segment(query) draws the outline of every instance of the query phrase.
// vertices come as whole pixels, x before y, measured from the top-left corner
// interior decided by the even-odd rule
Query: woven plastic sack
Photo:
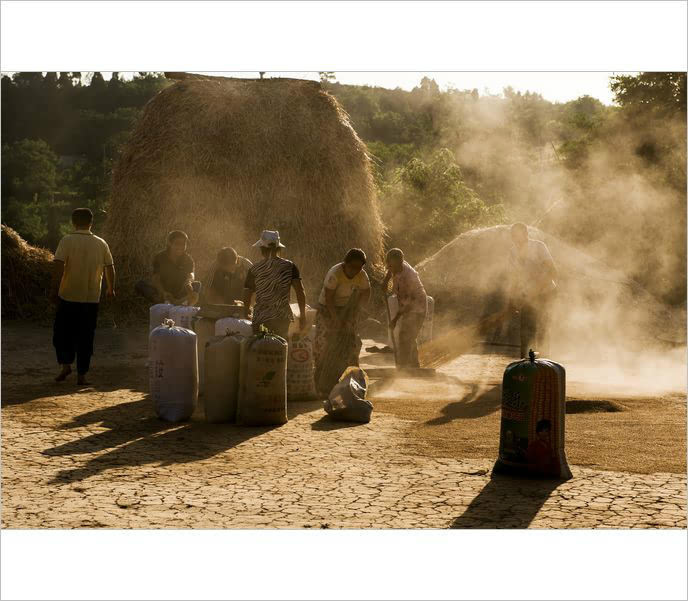
[[[162,324],[164,320],[170,317],[170,310],[175,306],[169,303],[159,303],[151,306],[149,310],[149,334],[157,327]]]
[[[213,337],[207,343],[205,353],[205,366],[206,378],[204,398],[205,416],[207,421],[211,423],[231,422],[235,420],[236,416],[239,387],[241,345],[244,338],[238,335]]]
[[[289,339],[287,369],[287,400],[302,401],[315,399],[317,395],[314,378],[314,368],[313,339],[311,335],[292,334]]]
[[[157,416],[168,421],[175,422],[189,419],[195,410],[198,396],[198,376],[196,335],[193,331],[176,326],[172,320],[167,319],[163,324],[155,328],[149,337],[149,387]]]
[[[237,409],[237,424],[254,426],[265,425],[279,425],[287,422],[287,398],[286,381],[287,343],[282,337],[262,332],[244,339],[241,347],[239,395]]]
[[[502,406],[499,457],[494,467],[494,472],[568,479],[572,477],[565,453],[565,370],[560,364],[544,359],[535,359],[535,354],[531,349],[530,358],[511,363],[504,372],[502,390]]]
[[[177,326],[191,330],[192,328],[193,319],[200,310],[200,307],[195,307],[182,305],[172,306],[169,312],[169,318],[173,320]]]
[[[205,352],[208,341],[215,336],[215,319],[196,315],[192,321],[192,328],[197,336],[197,345],[199,376],[199,393],[203,394],[204,390],[205,376]]]
[[[368,385],[368,379],[365,371],[358,367],[350,367],[344,372],[339,381],[333,388],[324,404],[325,411],[335,420],[368,423],[371,417],[373,406],[371,402],[365,398],[367,393]]]
[[[215,336],[223,336],[229,334],[239,334],[243,336],[251,336],[253,333],[251,321],[244,319],[229,317],[218,319],[215,324]]]

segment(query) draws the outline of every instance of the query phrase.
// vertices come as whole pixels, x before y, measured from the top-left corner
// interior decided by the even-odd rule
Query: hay
[[[278,229],[287,248],[282,255],[298,263],[310,294],[318,292],[327,269],[342,258],[346,250],[353,246],[364,248],[373,263],[381,260],[383,231],[367,151],[338,102],[315,82],[277,79],[255,80],[220,78],[207,79],[187,78],[166,88],[149,101],[114,171],[106,235],[124,284],[119,288],[125,295],[134,280],[149,273],[152,255],[164,246],[166,232],[179,228],[190,234],[190,251],[197,263],[197,277],[208,269],[219,248],[230,245],[253,261],[260,257],[252,246],[263,229]]]
[[[40,319],[52,314],[49,296],[52,271],[53,254],[45,249],[31,246],[14,230],[2,224],[1,244],[2,272],[2,319]]]

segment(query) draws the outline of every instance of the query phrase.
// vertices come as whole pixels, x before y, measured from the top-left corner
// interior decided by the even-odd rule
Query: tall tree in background
[[[644,111],[648,110],[662,114],[685,115],[686,111],[686,73],[660,72],[643,72],[636,76],[628,75],[616,75],[611,78],[610,86],[615,96],[615,101],[621,106],[628,110],[635,111]]]
[[[48,232],[48,212],[58,185],[57,157],[44,140],[23,140],[10,145],[3,145],[2,150],[3,167],[2,172],[2,221],[12,226],[32,243],[44,243]]]

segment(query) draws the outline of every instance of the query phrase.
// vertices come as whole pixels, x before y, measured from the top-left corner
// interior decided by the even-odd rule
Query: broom
[[[452,329],[445,334],[422,345],[419,350],[420,363],[423,368],[436,368],[455,359],[470,349],[474,344],[481,330],[488,327],[494,327],[502,321],[511,313],[510,308],[493,313],[475,324]]]

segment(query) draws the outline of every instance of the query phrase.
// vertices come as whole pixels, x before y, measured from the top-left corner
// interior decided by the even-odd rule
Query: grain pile
[[[263,229],[278,229],[287,247],[283,255],[299,264],[308,290],[314,292],[321,284],[326,271],[352,246],[363,247],[374,263],[381,259],[383,232],[367,151],[338,102],[315,82],[284,79],[255,80],[222,78],[188,78],[167,87],[148,103],[114,171],[106,235],[122,278],[121,292],[127,294],[134,280],[149,273],[152,254],[164,247],[166,232],[180,228],[190,235],[189,251],[195,258],[200,275],[209,266],[219,248],[230,245],[253,261],[259,257],[251,247]]]
[[[685,344],[685,312],[666,308],[641,287],[618,271],[561,241],[535,228],[529,228],[530,237],[546,243],[559,270],[559,289],[553,315],[553,348],[563,353],[575,347],[576,353],[597,352],[605,356],[619,349],[638,350],[666,342],[672,345]],[[516,319],[506,318],[499,327],[490,322],[489,317],[505,308],[511,243],[509,226],[496,226],[464,233],[416,266],[428,292],[435,297],[438,322],[444,324],[445,333],[454,326],[458,346],[468,347],[477,339],[515,345],[518,341],[518,324]],[[487,319],[487,328],[471,327],[481,319]],[[440,336],[443,330],[440,326],[436,331]],[[427,364],[437,364],[429,358]]]
[[[49,295],[53,254],[46,249],[34,247],[29,244],[14,230],[2,224],[1,245],[2,271],[2,319],[40,319],[51,313]]]

